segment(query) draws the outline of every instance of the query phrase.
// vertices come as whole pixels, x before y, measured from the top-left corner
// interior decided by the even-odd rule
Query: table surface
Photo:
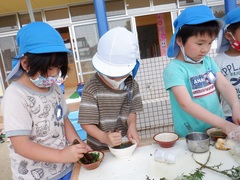
[[[105,156],[102,162],[98,168],[93,170],[87,170],[76,163],[73,171],[72,180],[92,180],[96,179],[101,180],[115,180],[113,179],[122,180],[130,179],[145,180],[148,178],[157,180],[164,177],[168,180],[172,180],[183,174],[188,175],[191,173],[195,172],[196,168],[200,167],[194,160],[192,156],[193,153],[188,150],[185,140],[179,140],[173,147],[169,148],[161,148],[157,143],[151,143],[148,145],[137,147],[132,156],[128,158],[124,159],[119,159],[114,156],[108,151],[105,152]],[[222,164],[219,169],[222,170],[230,169],[234,166],[239,166],[230,154],[229,151],[219,150],[214,147],[215,146],[210,146],[209,150],[211,153],[210,159],[207,165],[217,165]],[[168,164],[157,161],[154,160],[154,153],[156,149],[164,150],[173,154],[176,156],[176,163],[172,164]],[[205,173],[204,180],[214,179],[221,180],[226,180],[230,179],[226,176],[208,169],[202,169]],[[194,158],[199,162],[204,163],[206,162],[209,155],[209,151],[204,153],[194,153]]]

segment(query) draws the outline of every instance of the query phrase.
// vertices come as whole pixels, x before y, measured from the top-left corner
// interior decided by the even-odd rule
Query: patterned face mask
[[[58,77],[58,75],[53,77],[48,77],[46,78],[42,76],[39,74],[38,79],[37,77],[34,81],[31,77],[30,79],[37,87],[42,88],[46,88],[50,87],[53,83],[55,83]]]

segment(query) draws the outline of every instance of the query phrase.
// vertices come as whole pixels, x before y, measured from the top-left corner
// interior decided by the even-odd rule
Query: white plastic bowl
[[[133,153],[137,146],[137,144],[135,140],[134,140],[133,144],[131,146],[124,148],[116,148],[109,146],[108,147],[110,151],[115,157],[120,158],[127,158],[131,157]],[[123,143],[125,142],[127,141],[123,141]]]

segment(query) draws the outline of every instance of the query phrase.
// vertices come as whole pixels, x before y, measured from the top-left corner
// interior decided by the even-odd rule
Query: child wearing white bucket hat
[[[240,68],[239,70],[240,64],[240,7],[239,7],[230,11],[224,18],[225,24],[224,28],[220,31],[218,38],[218,45],[217,52],[218,54],[214,59],[219,67],[222,73],[231,83],[234,87],[238,95],[238,99],[240,99]],[[236,122],[237,121],[233,121],[232,116],[232,110],[231,108],[221,94],[220,93],[221,104],[222,102],[223,111],[227,120],[231,122]]]
[[[236,128],[236,125],[225,120],[224,116],[218,97],[217,91],[224,95],[224,96],[232,108],[238,110],[235,115],[236,122],[240,123],[240,105],[236,99],[237,97],[236,93],[233,87],[221,73],[215,62],[207,55],[211,47],[212,43],[218,34],[219,30],[224,24],[221,20],[217,19],[213,14],[212,10],[208,6],[200,5],[186,8],[177,18],[174,22],[174,26],[177,30],[172,37],[168,50],[168,57],[174,57],[164,70],[163,77],[166,90],[168,90],[170,97],[175,132],[181,137],[185,137],[190,131],[183,125],[187,123],[192,127],[193,131],[201,132],[205,132],[206,129],[212,126],[220,128],[227,134]]]
[[[134,78],[137,72],[138,66],[139,51],[137,39],[133,33],[122,27],[116,27],[106,32],[99,40],[97,51],[92,60],[92,63],[97,72],[91,77],[85,85],[82,93],[79,111],[79,122],[81,126],[87,133],[87,142],[92,149],[101,150],[108,149],[108,145],[113,146],[121,145],[122,136],[127,136],[131,142],[134,138],[139,144],[139,138],[136,127],[136,113],[142,110],[143,107],[138,84]]]
[[[19,30],[16,37],[19,50],[18,54],[15,58],[16,65],[6,79],[13,81],[6,90],[1,105],[4,122],[4,128],[6,137],[10,139],[9,148],[11,161],[12,179],[57,179],[66,180],[70,179],[74,163],[78,161],[87,151],[92,149],[87,144],[81,141],[77,133],[68,118],[69,111],[67,107],[66,102],[59,86],[55,83],[60,71],[65,78],[68,70],[68,58],[67,53],[71,53],[65,46],[61,36],[56,30],[46,23],[40,22],[32,22]],[[72,142],[77,139],[82,143],[78,145],[68,146],[68,142]]]

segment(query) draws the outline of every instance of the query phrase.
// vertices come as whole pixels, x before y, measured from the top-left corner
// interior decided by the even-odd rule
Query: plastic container
[[[172,153],[161,150],[157,150],[159,149],[155,150],[154,155],[154,159],[157,161],[169,164],[174,164],[176,161],[176,156],[173,154]]]

